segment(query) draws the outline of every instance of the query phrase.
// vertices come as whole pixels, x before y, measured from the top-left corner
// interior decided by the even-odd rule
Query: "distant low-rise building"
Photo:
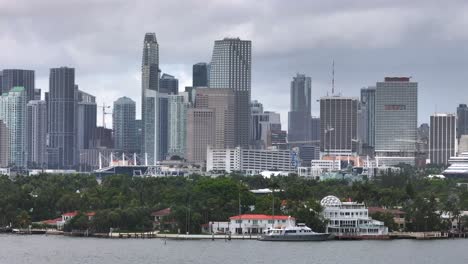
[[[203,226],[203,232],[208,233],[221,233],[242,234],[246,235],[255,234],[261,234],[272,228],[283,228],[287,226],[295,226],[297,220],[293,217],[281,215],[250,214],[241,214],[229,218],[229,221],[225,222],[210,222]]]

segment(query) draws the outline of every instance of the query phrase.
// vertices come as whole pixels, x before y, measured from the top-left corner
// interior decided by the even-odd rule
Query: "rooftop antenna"
[[[334,95],[335,81],[335,71],[334,64],[334,60],[333,58],[332,67],[332,95]]]

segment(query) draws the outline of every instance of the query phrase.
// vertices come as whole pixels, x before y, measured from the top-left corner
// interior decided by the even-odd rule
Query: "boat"
[[[330,233],[319,233],[315,232],[304,224],[298,224],[295,226],[287,226],[283,228],[274,228],[270,229],[264,234],[258,240],[265,241],[324,241],[330,238]]]

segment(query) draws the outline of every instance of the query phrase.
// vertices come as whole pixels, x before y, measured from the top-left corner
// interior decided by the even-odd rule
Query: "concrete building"
[[[353,97],[333,96],[320,98],[320,118],[321,122],[320,126],[321,130],[321,149],[322,155],[343,156],[355,155],[357,151],[357,121],[358,99]]]
[[[76,122],[77,136],[77,150],[92,148],[95,134],[96,130],[97,120],[97,109],[96,98],[92,95],[77,89],[77,118]]]
[[[187,112],[187,144],[186,159],[191,162],[204,163],[207,157],[207,147],[215,144],[216,133],[215,116],[215,110],[206,108],[190,108]]]
[[[271,141],[271,146],[277,149],[283,149],[283,150],[288,148],[287,139],[287,131],[281,130],[272,130],[271,132],[270,130],[270,135],[269,137]]]
[[[58,160],[48,160],[50,168],[57,168],[68,169],[74,167],[77,163],[76,157],[78,153],[77,145],[76,128],[77,123],[76,118],[77,101],[75,97],[75,72],[74,68],[60,67],[62,68],[54,68],[50,69],[50,80],[49,78],[50,89],[47,97],[48,111],[48,136],[49,138],[48,147],[55,150],[58,154]]]
[[[468,106],[465,104],[460,104],[457,108],[457,139],[460,139],[462,135],[468,135]]]
[[[159,83],[159,91],[160,93],[173,94],[177,95],[179,90],[179,84],[178,79],[171,75],[164,73],[161,77]]]
[[[362,138],[365,140],[361,142],[373,148],[375,144],[375,99],[376,87],[361,88],[361,95],[360,102],[363,110],[363,121],[366,121],[363,124],[363,134]]]
[[[292,79],[290,90],[290,108],[288,122],[288,142],[299,142],[310,141],[311,131],[310,133],[311,124],[310,126],[311,118],[311,78],[306,76],[302,74],[297,74],[297,76]]]
[[[430,119],[429,154],[430,163],[433,164],[444,165],[448,165],[448,161],[451,157],[455,156],[457,152],[456,125],[456,114],[441,114],[439,113],[431,115]]]
[[[311,126],[310,131],[311,134],[310,139],[312,142],[319,143],[320,141],[320,121],[320,117],[311,117],[311,121],[310,126]]]
[[[250,137],[252,142],[252,147],[259,149],[264,149],[272,146],[271,141],[271,131],[276,131],[281,130],[281,124],[280,115],[281,114],[269,111],[263,112],[258,113],[252,113],[251,120],[251,126],[250,124],[251,133]]]
[[[24,87],[27,95],[27,101],[34,100],[35,78],[35,73],[33,70],[13,69],[4,69],[2,72],[2,81],[0,93],[1,94],[8,92],[14,87]]]
[[[237,148],[219,149],[208,148],[207,157],[207,171],[221,171],[230,172],[239,171],[250,174],[258,174],[263,171],[280,171],[293,172],[297,170],[293,161],[296,154],[289,150],[265,150],[247,149],[236,147]]]
[[[113,107],[113,121],[114,139],[114,143],[115,148],[121,151],[128,153],[137,152],[136,137],[136,127],[135,123],[136,113],[136,106],[135,102],[131,99],[127,97],[121,97],[115,101]]]
[[[28,131],[27,138],[28,152],[28,156],[29,168],[47,168],[47,153],[46,149],[47,131],[47,105],[45,101],[39,100],[31,100],[27,105],[27,113]]]
[[[386,77],[384,82],[377,82],[376,88],[375,121],[375,148],[376,158],[379,164],[392,166],[401,163],[416,165],[417,149],[416,150],[417,134],[417,119],[418,97],[418,82],[411,82],[409,77]]]
[[[194,64],[192,70],[192,86],[195,87],[208,87],[209,84],[208,81],[209,70],[208,69],[209,67],[207,63],[201,62],[200,63]]]
[[[9,132],[8,128],[3,120],[0,119],[0,168],[7,168],[9,165],[9,160],[10,154],[9,147],[10,149],[9,138]],[[2,175],[1,171],[0,170],[0,175]]]
[[[186,141],[187,133],[187,112],[189,104],[185,97],[182,95],[170,95],[168,98],[168,107],[169,111],[168,124],[168,134],[169,138],[168,143],[168,156],[174,156],[185,157],[187,140]]]
[[[251,41],[241,40],[238,38],[226,38],[224,39],[215,41],[210,69],[209,86],[211,88],[233,89],[235,96],[235,109],[234,126],[235,130],[234,134],[236,138],[235,143],[236,146],[249,147],[249,139],[251,84]]]
[[[26,105],[27,95],[24,87],[14,87],[0,97],[0,120],[2,120],[9,132],[9,154],[8,161],[10,165],[22,168],[26,168],[28,155],[27,154],[28,149],[27,144],[27,114]]]

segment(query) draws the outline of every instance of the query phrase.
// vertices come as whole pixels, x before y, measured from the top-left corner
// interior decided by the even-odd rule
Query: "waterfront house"
[[[62,213],[61,220],[56,222],[57,226],[57,229],[62,230],[65,224],[73,218],[79,214],[79,211],[74,211],[70,212]],[[88,213],[84,213],[87,217],[89,221],[91,221],[95,215],[95,212],[86,212]]]
[[[216,222],[212,221],[202,226],[202,231],[205,233],[210,233],[221,234],[225,233],[238,234],[261,234],[272,228],[283,228],[290,225],[295,226],[296,222],[295,217],[280,215],[250,214],[243,214],[230,217],[229,221],[225,222]]]
[[[377,213],[385,214],[389,214],[393,216],[393,220],[394,222],[400,230],[404,230],[406,226],[406,221],[405,217],[406,213],[401,210],[397,209],[388,209],[380,207],[369,207],[368,210],[370,216],[371,216]]]
[[[155,218],[154,219],[153,224],[153,228],[157,230],[176,230],[177,228],[177,221],[176,221],[171,208],[167,208],[154,212],[150,215]]]
[[[327,196],[321,200],[321,205],[323,208],[323,217],[328,220],[326,228],[326,232],[334,235],[339,238],[349,238],[353,239],[368,238],[388,238],[388,229],[383,222],[372,219],[369,215],[368,208],[363,203],[353,202],[351,201],[343,202],[335,196]]]

